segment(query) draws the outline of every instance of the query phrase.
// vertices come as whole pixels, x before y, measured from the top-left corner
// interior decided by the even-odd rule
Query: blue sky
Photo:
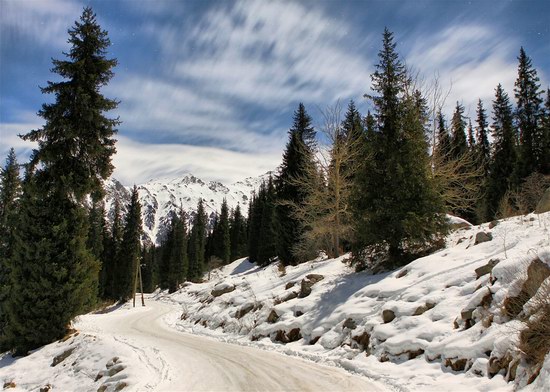
[[[43,121],[35,115],[42,103],[52,99],[40,93],[39,86],[60,78],[50,73],[51,58],[62,58],[62,51],[67,51],[67,30],[79,17],[84,5],[91,5],[112,42],[108,55],[118,59],[114,80],[102,90],[108,97],[120,99],[121,103],[113,116],[119,115],[123,122],[119,128],[115,176],[125,184],[140,183],[152,178],[173,177],[189,171],[204,179],[228,182],[263,173],[279,165],[294,110],[299,102],[303,102],[319,128],[322,122],[321,109],[340,100],[344,106],[352,98],[364,114],[369,105],[362,96],[369,91],[371,73],[376,62],[384,25],[395,33],[398,51],[409,67],[417,72],[427,91],[437,74],[445,99],[447,118],[457,100],[465,105],[467,115],[474,118],[477,99],[481,98],[489,109],[496,84],[501,83],[512,97],[519,49],[523,45],[533,62],[545,89],[550,79],[550,0],[503,1],[300,1],[98,0],[94,1],[44,0],[0,0],[0,152],[5,158],[8,147],[13,146],[24,161],[32,145],[18,140],[17,134],[39,127]]]

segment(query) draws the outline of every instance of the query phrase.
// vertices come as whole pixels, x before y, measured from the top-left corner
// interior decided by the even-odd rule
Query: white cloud
[[[15,38],[20,35],[28,37],[41,44],[51,45],[62,48],[66,46],[67,38],[67,29],[81,13],[82,7],[77,1],[67,0],[51,0],[47,1],[39,0],[2,0],[0,3],[0,32],[6,39]]]
[[[227,184],[252,176],[257,176],[275,168],[281,163],[281,153],[240,153],[212,147],[204,147],[180,144],[146,144],[133,141],[125,137],[119,137],[117,145],[117,153],[114,158],[115,170],[113,176],[126,185],[137,184],[162,177],[176,177],[187,173],[191,173],[204,180],[220,181]]]
[[[505,40],[494,30],[489,25],[467,24],[456,24],[446,28],[442,32],[416,36],[406,62],[418,69],[425,75],[433,75],[436,71],[440,76],[440,81],[445,92],[452,87],[444,108],[448,118],[454,109],[457,101],[463,103],[466,108],[466,115],[475,118],[475,110],[478,99],[484,100],[485,108],[490,111],[496,85],[501,83],[507,92],[512,96],[517,69],[516,56],[520,46],[514,39],[509,37]]]

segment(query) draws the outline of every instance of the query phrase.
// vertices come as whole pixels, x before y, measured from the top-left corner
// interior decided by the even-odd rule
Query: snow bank
[[[502,310],[504,301],[520,291],[528,263],[535,255],[547,253],[550,248],[550,213],[533,215],[477,226],[464,225],[448,236],[445,248],[391,273],[372,275],[367,272],[355,273],[348,263],[348,255],[335,259],[319,259],[297,266],[290,266],[281,272],[275,264],[260,269],[243,258],[212,273],[210,282],[188,285],[165,299],[180,303],[182,308],[181,319],[166,320],[173,326],[184,331],[212,336],[227,341],[275,350],[320,362],[331,363],[385,382],[402,390],[435,390],[444,385],[446,390],[513,390],[515,376],[525,385],[516,345],[523,323],[506,316]],[[550,361],[547,357],[539,377],[528,387],[534,390],[549,383]],[[492,240],[475,244],[478,232],[491,233]],[[221,288],[235,288],[214,298],[212,292]]]

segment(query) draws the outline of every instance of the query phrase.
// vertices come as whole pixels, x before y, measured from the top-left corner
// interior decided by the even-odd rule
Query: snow
[[[500,311],[505,298],[517,294],[526,275],[526,268],[535,255],[548,263],[550,246],[549,226],[550,213],[512,218],[501,221],[494,227],[487,224],[477,226],[465,225],[448,236],[445,248],[429,256],[419,259],[396,271],[373,275],[368,272],[355,273],[348,263],[349,254],[336,259],[321,258],[296,266],[287,266],[283,275],[275,264],[259,269],[245,259],[238,260],[212,273],[210,282],[189,285],[162,300],[178,302],[182,309],[182,319],[174,319],[171,324],[179,330],[249,346],[255,346],[338,366],[378,379],[401,390],[433,390],[437,389],[482,391],[487,390],[512,390],[515,383],[506,381],[503,372],[491,378],[487,377],[487,366],[491,357],[518,356],[516,347],[519,331],[524,327],[520,321],[507,319]],[[320,274],[325,278],[313,285],[311,294],[304,298],[290,294],[300,292],[300,283],[308,274]],[[283,344],[277,341],[282,331],[288,336],[297,327],[302,337],[296,341]],[[236,287],[233,291],[212,299],[211,289],[219,285]],[[489,260],[499,260],[492,272],[477,277],[475,270],[488,264]],[[536,385],[550,385],[548,359]],[[481,231],[492,234],[492,241],[475,244],[476,234]],[[363,333],[369,334],[370,342],[366,350],[356,342]],[[385,324],[381,313],[392,310],[396,318]],[[518,385],[525,382],[521,365],[518,369]],[[252,309],[239,319],[237,312],[245,307]],[[356,325],[355,330],[343,326],[351,318]],[[273,310],[279,318],[268,323],[268,317]]]
[[[82,315],[73,323],[78,332],[65,340],[42,347],[27,357],[14,359],[6,355],[0,358],[0,383],[15,383],[14,391],[37,391],[49,384],[56,390],[96,391],[103,386],[110,392],[125,383],[124,391],[161,390],[332,390],[457,391],[511,391],[517,388],[532,392],[550,390],[550,355],[546,356],[538,377],[528,386],[529,370],[525,362],[518,363],[516,381],[508,381],[505,369],[489,375],[492,360],[508,357],[520,358],[516,343],[525,323],[519,320],[511,320],[502,313],[503,302],[520,291],[529,263],[535,256],[550,266],[550,213],[507,219],[495,225],[465,226],[449,234],[444,249],[394,271],[373,275],[367,271],[356,273],[349,264],[349,254],[332,260],[322,255],[313,261],[281,270],[276,264],[261,268],[243,258],[211,272],[209,281],[198,284],[187,284],[175,293],[158,292],[147,297],[147,307],[132,308],[128,305],[110,309],[106,313]],[[315,280],[313,274],[324,276],[312,286],[310,295],[301,295],[302,280]],[[475,245],[476,232],[491,232],[493,240]],[[499,260],[490,273],[480,274],[478,269],[492,261]],[[523,306],[524,312],[534,307],[541,290]],[[63,353],[68,355],[60,364],[51,367],[53,359]],[[384,323],[383,314],[392,311],[395,318]],[[212,290],[225,291],[235,289],[213,298]],[[284,345],[276,339],[292,340]]]

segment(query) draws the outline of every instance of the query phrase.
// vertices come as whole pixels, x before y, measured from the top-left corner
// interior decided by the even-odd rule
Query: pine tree
[[[10,294],[10,287],[9,276],[10,270],[9,265],[9,261],[13,254],[14,240],[14,231],[16,228],[17,211],[21,188],[21,184],[19,176],[19,165],[17,162],[15,151],[11,148],[6,159],[6,163],[4,168],[0,168],[0,351],[3,352],[9,348],[6,344],[4,336],[4,332],[5,328],[8,323],[8,316],[5,307]]]
[[[188,241],[186,220],[184,210],[180,209],[172,224],[172,229],[171,238],[172,236],[171,247],[169,250],[170,257],[168,267],[168,288],[170,293],[175,292],[178,288],[180,284],[184,282],[187,275],[188,265],[187,243]]]
[[[189,238],[188,253],[189,251],[189,269],[187,275],[187,279],[190,281],[196,281],[201,280],[205,265],[206,226],[207,218],[204,207],[204,202],[200,198],[197,208],[196,214],[193,220],[193,224]]]
[[[226,200],[224,197],[220,212],[216,219],[212,232],[207,241],[207,260],[210,260],[210,256],[213,256],[220,260],[225,264],[229,263],[231,255],[230,230],[229,219],[229,211]]]
[[[113,212],[111,228],[110,232],[104,238],[104,251],[105,255],[101,273],[101,280],[104,281],[104,299],[117,299],[117,286],[118,282],[117,275],[119,257],[120,253],[124,227],[122,221],[120,203],[118,197],[115,197],[113,204]]]
[[[128,210],[125,220],[124,228],[120,250],[118,257],[118,264],[116,270],[116,283],[115,290],[117,294],[116,297],[121,301],[126,301],[134,295],[134,289],[136,284],[138,263],[140,263],[141,249],[141,235],[142,231],[141,208],[137,186],[134,185]]]
[[[45,127],[33,131],[22,137],[26,140],[38,142],[39,148],[33,152],[32,161],[43,164],[70,194],[81,200],[88,194],[92,194],[97,201],[103,193],[102,181],[110,176],[113,170],[111,157],[116,151],[113,137],[120,120],[106,118],[103,113],[117,108],[118,102],[104,97],[99,90],[109,82],[113,75],[112,69],[117,63],[116,59],[106,59],[106,50],[111,45],[106,31],[101,29],[91,8],[87,6],[73,28],[69,30],[69,42],[72,46],[67,54],[68,60],[53,60],[53,72],[63,77],[66,81],[48,83],[47,87],[41,89],[44,94],[55,94],[56,99],[54,103],[43,105],[39,115],[46,120]]]
[[[368,159],[357,178],[354,201],[355,217],[354,225],[356,236],[353,247],[356,258],[360,258],[365,249],[374,246],[381,250],[387,251],[390,265],[406,262],[413,255],[430,246],[443,229],[443,218],[441,202],[430,179],[427,146],[424,132],[427,118],[422,100],[418,98],[418,94],[408,95],[406,91],[409,82],[404,66],[398,58],[392,33],[385,29],[383,37],[383,47],[379,54],[379,62],[372,76],[374,96],[368,96],[373,102],[375,109],[376,128],[369,143],[370,159]]]
[[[490,174],[487,186],[487,198],[488,218],[494,218],[497,212],[499,204],[506,191],[516,186],[513,174],[517,162],[516,141],[516,132],[514,128],[512,107],[508,95],[499,83],[496,89],[493,107],[492,138],[493,138],[491,159],[490,164]]]
[[[289,139],[283,157],[283,161],[276,179],[276,189],[279,206],[277,211],[281,228],[278,255],[283,263],[290,264],[305,261],[297,258],[292,252],[303,233],[304,228],[300,224],[293,216],[289,204],[301,205],[309,190],[301,188],[295,184],[295,180],[308,174],[307,168],[313,160],[313,151],[315,143],[315,132],[311,124],[311,118],[307,113],[304,106],[301,102],[294,114],[294,122],[289,131]]]
[[[258,257],[259,237],[259,232],[261,223],[261,219],[263,208],[263,200],[259,197],[265,193],[262,192],[262,188],[265,184],[261,184],[258,194],[253,193],[251,199],[249,207],[248,220],[248,251],[249,261],[254,263],[257,262]]]
[[[465,130],[466,126],[464,115],[464,108],[458,101],[452,118],[451,125],[451,138],[450,145],[451,143],[452,156],[456,158],[461,156],[468,151],[468,147]]]
[[[488,125],[486,112],[483,106],[481,99],[479,98],[477,108],[477,120],[476,118],[477,125],[476,129],[477,147],[477,153],[479,162],[483,169],[484,175],[485,177],[488,176],[489,171],[490,151],[490,144],[488,138]]]
[[[38,143],[38,148],[33,151],[23,192],[21,212],[14,249],[14,254],[10,261],[11,295],[7,305],[10,323],[7,333],[10,344],[19,354],[64,335],[71,318],[88,309],[94,304],[97,295],[99,264],[86,247],[88,231],[88,218],[83,203],[90,194],[93,200],[99,200],[103,193],[102,182],[112,173],[111,157],[115,151],[113,135],[119,119],[107,119],[104,113],[115,108],[118,103],[100,95],[100,88],[108,83],[113,75],[111,69],[117,61],[105,59],[106,49],[110,44],[106,31],[101,30],[91,9],[86,7],[80,19],[69,32],[70,51],[66,54],[69,60],[53,60],[53,71],[66,80],[49,83],[41,92],[55,95],[54,102],[43,105],[39,113],[46,125],[21,137]]]
[[[278,225],[278,220],[276,208],[276,197],[275,190],[272,178],[270,177],[264,189],[265,194],[260,196],[263,199],[260,225],[259,230],[259,242],[257,258],[257,263],[263,267],[273,261],[277,255],[278,235],[280,232]]]
[[[451,153],[451,140],[447,129],[445,125],[445,121],[444,116],[440,110],[437,116],[437,139],[435,153],[438,162],[444,162],[450,159]]]
[[[17,355],[25,354],[30,350],[65,336],[71,319],[77,315],[90,309],[97,294],[99,264],[86,247],[86,238],[88,230],[86,213],[84,209],[73,201],[65,197],[65,190],[45,186],[44,174],[28,173],[24,182],[13,254],[10,260],[10,295],[7,305],[9,324],[5,331],[9,345]]]
[[[105,238],[108,234],[106,227],[105,212],[104,206],[102,202],[96,202],[92,202],[92,206],[88,214],[89,228],[87,243],[88,248],[96,259],[100,261],[101,267],[99,278],[99,287],[98,294],[100,298],[105,298],[105,285],[106,283],[103,264],[106,262]]]
[[[545,112],[543,120],[543,132],[544,150],[542,168],[542,174],[550,175],[550,85],[547,89],[547,95],[545,103]]]
[[[230,222],[230,235],[231,255],[230,259],[235,260],[246,256],[247,252],[247,246],[248,240],[246,222],[241,212],[239,203],[236,208],[232,211]]]
[[[516,115],[520,138],[519,159],[517,178],[521,180],[525,178],[534,172],[538,171],[542,171],[544,158],[544,138],[541,123],[543,111],[541,107],[542,101],[539,80],[536,69],[532,65],[531,59],[526,54],[522,46],[518,60],[518,77],[516,81],[514,90],[517,104]]]

